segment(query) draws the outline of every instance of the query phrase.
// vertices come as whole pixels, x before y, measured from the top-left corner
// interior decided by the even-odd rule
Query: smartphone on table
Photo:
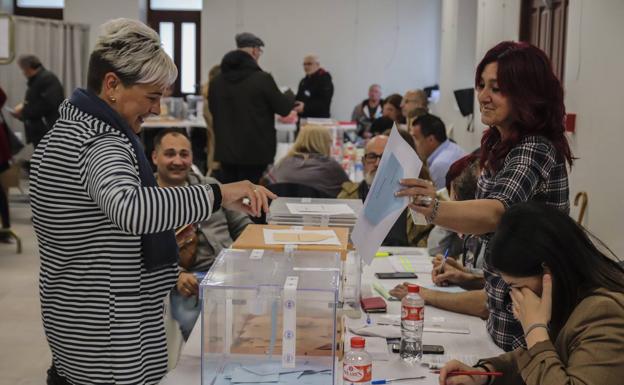
[[[444,354],[444,347],[440,345],[423,345],[423,354]],[[400,351],[400,343],[393,343],[392,346],[392,352],[395,353],[399,353]]]
[[[417,279],[418,277],[415,273],[409,272],[379,272],[374,275],[379,279]]]

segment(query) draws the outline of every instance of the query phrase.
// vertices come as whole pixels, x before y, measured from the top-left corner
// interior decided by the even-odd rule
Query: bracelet
[[[432,224],[438,214],[438,211],[440,203],[439,199],[436,197],[433,204],[433,208],[431,213],[429,216],[425,218],[427,223],[428,224]]]
[[[491,370],[491,369],[487,367],[484,363],[480,363],[480,362],[473,366],[475,368],[480,368],[484,370],[486,372],[490,372]],[[487,381],[485,385],[490,385],[493,381],[494,377],[492,377],[488,376]]]
[[[530,332],[537,328],[543,328],[547,330],[548,333],[549,329],[547,325],[543,323],[535,323],[528,327],[528,328],[525,334],[524,333],[525,341],[528,336]]]

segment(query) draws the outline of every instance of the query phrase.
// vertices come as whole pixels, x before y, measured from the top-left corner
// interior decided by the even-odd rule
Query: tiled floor
[[[21,237],[23,244],[22,254],[16,254],[16,244],[0,244],[0,385],[35,385],[45,384],[45,372],[50,365],[51,355],[43,331],[40,314],[40,307],[38,293],[38,282],[39,260],[34,232],[31,222],[31,212],[27,203],[17,201],[14,194],[11,200],[11,216],[13,229]]]

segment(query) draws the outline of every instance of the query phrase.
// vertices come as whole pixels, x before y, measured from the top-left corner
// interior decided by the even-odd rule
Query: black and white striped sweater
[[[38,241],[41,261],[39,282],[43,324],[57,371],[73,384],[157,384],[166,373],[167,356],[163,317],[163,300],[177,280],[177,266],[173,265],[153,271],[145,270],[141,253],[141,234],[158,232],[205,220],[210,216],[214,198],[211,186],[197,185],[179,188],[141,187],[137,161],[129,140],[118,131],[65,101],[60,108],[61,117],[38,146],[32,159],[31,194],[34,226]]]

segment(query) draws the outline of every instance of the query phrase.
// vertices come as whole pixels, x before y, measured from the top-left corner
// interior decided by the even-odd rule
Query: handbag
[[[8,139],[10,151],[11,155],[13,156],[20,152],[24,147],[23,142],[17,137],[13,131],[8,125],[6,120],[0,111],[0,117],[2,118],[0,122],[0,129],[4,129],[6,133]]]

